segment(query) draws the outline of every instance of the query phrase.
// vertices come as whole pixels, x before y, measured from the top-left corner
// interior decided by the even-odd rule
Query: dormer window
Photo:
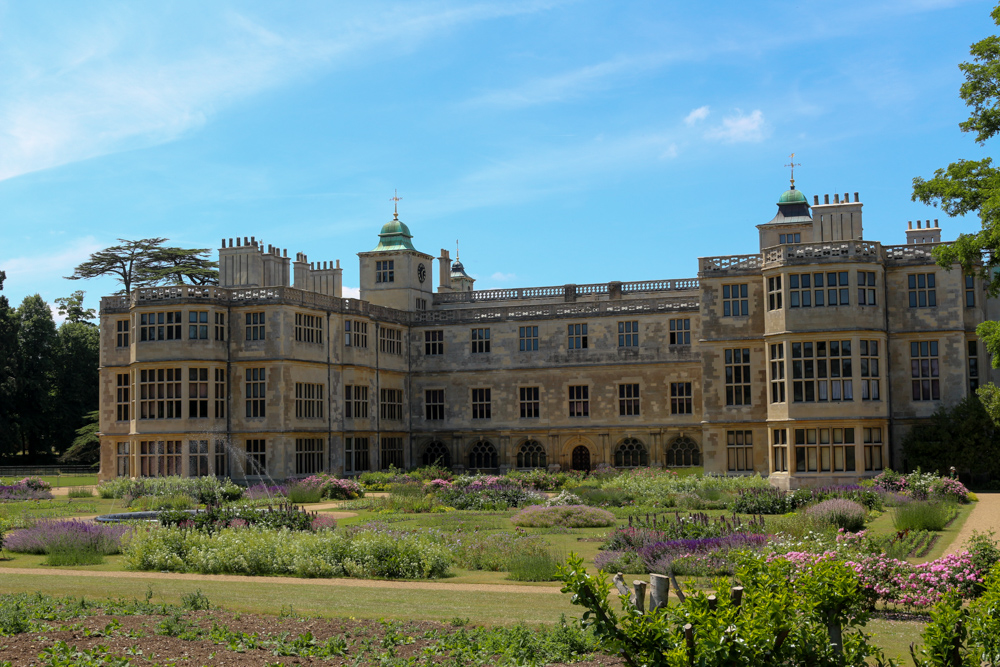
[[[376,283],[390,283],[394,282],[394,260],[386,260],[384,261],[376,261]]]
[[[801,233],[797,233],[791,234],[779,234],[779,244],[793,243],[797,243],[796,244],[801,242]]]

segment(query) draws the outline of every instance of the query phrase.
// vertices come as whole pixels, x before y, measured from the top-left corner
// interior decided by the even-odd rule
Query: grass
[[[96,495],[94,491],[91,487],[72,487],[68,489],[68,498],[92,498]]]
[[[100,553],[92,549],[71,548],[60,548],[51,550],[47,555],[44,564],[48,566],[75,566],[98,565],[104,563],[104,556]]]
[[[37,574],[5,574],[0,580],[0,593],[39,592],[55,596],[92,597],[97,590],[103,596],[133,598],[143,598],[148,585],[154,591],[153,602],[180,603],[182,597],[200,589],[213,603],[234,611],[277,615],[293,601],[295,613],[318,616],[381,619],[449,621],[457,617],[468,618],[471,624],[510,625],[520,622],[533,623],[556,623],[562,614],[579,616],[583,609],[570,604],[570,596],[525,586],[523,592],[449,590],[436,589],[434,583],[425,584],[428,588],[403,588],[392,582],[371,582],[359,580],[323,580],[289,579],[287,583],[268,580],[229,581],[219,577],[202,577],[192,580],[183,575],[167,576],[153,573],[138,577],[123,577],[118,573],[94,573],[90,576],[79,576],[54,570]]]

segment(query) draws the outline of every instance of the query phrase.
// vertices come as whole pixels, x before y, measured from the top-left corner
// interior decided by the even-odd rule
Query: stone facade
[[[760,473],[782,488],[850,482],[900,463],[899,441],[913,423],[962,398],[992,373],[974,327],[996,309],[978,279],[936,266],[930,251],[941,241],[939,226],[911,228],[906,245],[888,246],[863,239],[860,198],[806,199],[794,188],[781,195],[775,219],[760,226],[761,250],[753,254],[699,259],[699,278],[477,291],[460,262],[440,251],[437,292],[433,291],[434,258],[413,248],[408,228],[396,217],[383,227],[377,249],[360,253],[361,300],[342,297],[340,261],[314,263],[250,238],[221,244],[219,287],[156,287],[101,300],[101,476],[220,474],[246,480],[295,478],[323,470],[341,474],[438,462],[458,469],[571,468],[703,465],[706,471],[724,474]]]

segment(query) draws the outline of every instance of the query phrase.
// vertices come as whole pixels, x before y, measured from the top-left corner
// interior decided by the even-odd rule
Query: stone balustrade
[[[692,279],[680,279],[649,281],[617,282],[590,284],[521,288],[516,288],[437,293],[433,298],[434,305],[539,299],[562,299],[571,300],[580,296],[596,296],[612,294],[617,288],[623,294],[632,294],[650,292],[664,292],[700,289],[697,277]]]

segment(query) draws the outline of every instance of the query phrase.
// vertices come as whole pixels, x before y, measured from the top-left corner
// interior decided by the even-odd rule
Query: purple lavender
[[[132,530],[130,526],[119,524],[99,524],[77,520],[42,521],[31,527],[13,531],[4,536],[3,547],[10,551],[20,553],[42,554],[61,549],[79,549],[92,550],[105,555],[120,553],[122,538]]]

